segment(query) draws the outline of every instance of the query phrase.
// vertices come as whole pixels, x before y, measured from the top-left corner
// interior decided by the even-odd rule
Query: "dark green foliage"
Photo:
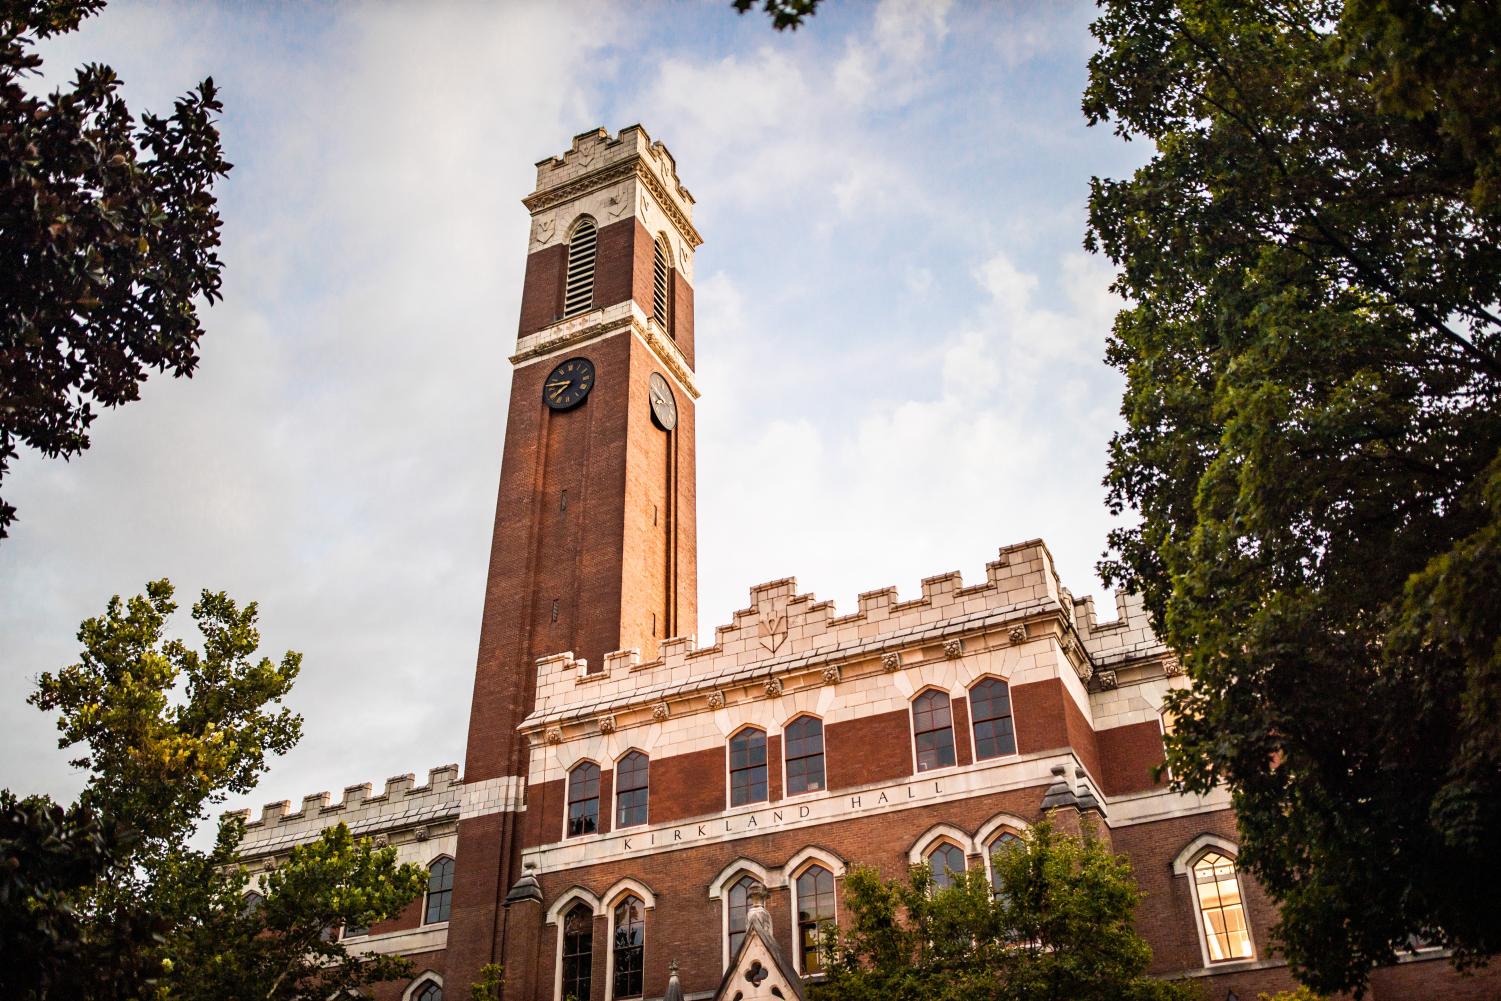
[[[1111,442],[1110,505],[1140,513],[1140,525],[1113,532],[1106,578],[1143,593],[1161,636],[1181,654],[1195,687],[1176,696],[1168,765],[1179,789],[1230,785],[1242,834],[1240,859],[1281,904],[1280,942],[1299,975],[1320,991],[1360,990],[1372,965],[1393,960],[1415,935],[1452,948],[1461,966],[1501,947],[1501,916],[1482,888],[1501,883],[1501,616],[1501,317],[1501,159],[1501,19],[1495,5],[1318,0],[1250,5],[1218,1],[1108,0],[1093,28],[1100,42],[1083,106],[1089,118],[1155,144],[1154,157],[1131,178],[1093,182],[1089,244],[1122,266],[1117,289],[1133,303],[1118,315],[1108,357],[1126,376],[1125,429]]]
[[[810,987],[810,1001],[1029,1001],[1050,998],[1090,1001],[1174,1001],[1199,997],[1194,988],[1145,975],[1152,954],[1131,923],[1140,894],[1128,863],[1087,832],[1083,839],[1062,835],[1044,821],[1020,841],[999,851],[994,862],[1005,893],[994,895],[983,871],[974,868],[945,889],[936,891],[928,867],[915,867],[907,880],[883,881],[873,869],[856,868],[845,877],[843,905],[849,927],[840,932],[829,929],[827,979]]]
[[[772,19],[773,27],[778,31],[790,29],[795,30],[802,25],[805,19],[812,17],[822,0],[759,0],[761,8]],[[756,7],[758,0],[732,0],[733,8],[742,15]]]
[[[198,298],[212,303],[219,295],[221,263],[216,253],[221,224],[211,186],[228,171],[213,116],[222,109],[211,78],[176,102],[172,115],[133,117],[118,93],[121,83],[109,66],[91,64],[80,69],[72,84],[44,99],[29,95],[22,83],[41,69],[33,40],[73,29],[104,3],[7,0],[0,7],[0,480],[22,444],[49,456],[69,457],[85,450],[97,407],[113,407],[136,399],[150,369],[190,376],[198,360]],[[0,501],[0,539],[15,516],[14,508]]]

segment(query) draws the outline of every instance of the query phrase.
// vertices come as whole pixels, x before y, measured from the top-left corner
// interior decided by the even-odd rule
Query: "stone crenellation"
[[[547,157],[537,163],[537,194],[587,176],[617,163],[621,163],[638,157],[645,162],[665,185],[690,219],[694,199],[679,179],[674,158],[663,143],[653,139],[639,123],[622,128],[613,138],[603,126],[578,134],[573,138],[570,149],[560,156]]]
[[[522,725],[530,730],[651,703],[665,706],[675,700],[745,687],[758,691],[771,673],[791,687],[794,675],[805,672],[809,686],[830,683],[824,672],[834,667],[837,676],[868,659],[873,671],[920,664],[929,659],[951,659],[966,650],[961,635],[995,633],[995,645],[1011,645],[1055,635],[1083,679],[1111,665],[1164,657],[1167,651],[1152,636],[1139,599],[1117,598],[1121,621],[1098,625],[1091,598],[1076,600],[1058,581],[1051,555],[1040,539],[1005,547],[986,569],[986,582],[966,586],[957,571],[923,579],[920,597],[901,601],[894,586],[861,593],[857,611],[840,617],[832,602],[797,593],[795,578],[785,578],[752,587],[750,606],[735,612],[730,623],[716,628],[714,645],[698,649],[689,636],[663,640],[656,659],[643,662],[637,649],[606,653],[602,671],[592,672],[568,651],[538,659],[537,709]],[[1051,623],[1054,627],[1027,629],[1028,622]]]
[[[246,824],[246,836],[242,849],[246,855],[259,854],[301,841],[332,825],[343,822],[356,834],[377,830],[386,831],[457,818],[462,802],[463,789],[457,763],[429,769],[427,785],[417,786],[412,772],[387,779],[382,794],[372,796],[370,782],[346,787],[341,802],[333,803],[329,792],[324,791],[305,796],[297,812],[290,811],[290,801],[285,800],[266,804],[258,817],[252,818],[250,810],[229,811],[227,815],[238,815]]]

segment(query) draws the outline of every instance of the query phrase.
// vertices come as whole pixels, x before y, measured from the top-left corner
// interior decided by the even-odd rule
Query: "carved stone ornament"
[[[389,837],[384,834],[379,834],[374,837],[373,842],[374,846],[378,848],[384,848],[389,846],[390,842]]]
[[[690,263],[690,253],[686,245],[680,248],[680,260],[682,268],[686,270]]]
[[[552,219],[542,219],[537,221],[534,227],[533,234],[533,239],[538,243],[546,245],[551,240],[554,234],[556,226],[556,220]]]
[[[1112,670],[1099,672],[1097,676],[1101,690],[1113,690],[1117,688],[1118,684],[1118,680],[1116,672]]]
[[[670,711],[667,704],[664,702],[655,705],[652,709],[652,716],[654,720],[660,721],[665,720],[669,717]]]
[[[901,666],[901,657],[899,652],[889,652],[882,655],[881,660],[883,669],[889,672],[898,670]]]
[[[725,698],[722,692],[716,690],[710,693],[708,697],[708,704],[710,709],[715,710],[723,709],[725,705]]]
[[[553,726],[546,729],[545,736],[546,741],[551,744],[557,744],[562,742],[563,738],[563,733],[560,727]]]
[[[963,652],[963,645],[961,640],[957,639],[944,641],[944,656],[948,659],[957,659],[961,657]]]
[[[1025,625],[1015,625],[1009,629],[1008,634],[1010,641],[1014,644],[1018,644],[1024,642],[1028,636]]]
[[[768,695],[773,697],[780,696],[783,692],[783,684],[780,678],[772,677],[767,679],[765,685],[765,689]]]
[[[822,678],[825,684],[836,684],[841,678],[841,672],[839,666],[835,665],[831,665],[823,669],[822,674]]]
[[[425,842],[429,837],[429,831],[426,825],[419,825],[414,830],[414,838],[419,842]]]
[[[1175,657],[1169,657],[1163,663],[1163,671],[1165,676],[1170,678],[1185,675],[1185,670],[1180,660]]]
[[[617,728],[615,717],[612,715],[601,716],[598,722],[598,728],[600,733],[606,735],[615,733]]]
[[[649,218],[651,206],[649,199],[644,192],[640,198],[640,213],[643,218]]]
[[[611,218],[618,218],[624,211],[626,207],[626,201],[621,195],[617,194],[609,198],[606,211]]]

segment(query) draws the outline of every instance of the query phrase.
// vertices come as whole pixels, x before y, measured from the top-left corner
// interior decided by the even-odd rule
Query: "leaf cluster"
[[[1250,6],[1217,0],[1106,0],[1093,27],[1101,48],[1091,62],[1085,114],[1155,146],[1151,160],[1130,178],[1093,181],[1088,244],[1121,266],[1116,288],[1130,303],[1117,317],[1107,359],[1126,376],[1125,429],[1112,439],[1106,488],[1114,512],[1137,511],[1140,523],[1113,532],[1103,575],[1142,594],[1161,636],[1180,653],[1194,686],[1171,697],[1170,773],[1177,788],[1198,791],[1228,782],[1241,826],[1241,860],[1280,903],[1279,942],[1299,975],[1320,991],[1362,990],[1371,966],[1395,959],[1415,936],[1451,947],[1462,966],[1501,948],[1501,916],[1476,889],[1501,882],[1501,859],[1484,847],[1501,841],[1501,619],[1495,600],[1501,520],[1501,198],[1496,185],[1501,97],[1501,23],[1493,7],[1375,0],[1291,0]]]
[[[998,891],[979,868],[953,876],[949,887],[936,888],[929,868],[915,866],[904,880],[885,880],[873,869],[858,866],[844,878],[845,928],[826,930],[827,978],[811,987],[812,1001],[876,1001],[882,999],[961,1001],[1050,998],[1167,1000],[1197,997],[1192,988],[1147,976],[1151,950],[1133,927],[1133,911],[1141,896],[1126,858],[1114,854],[1089,830],[1080,838],[1063,835],[1046,820],[1018,841],[998,849],[993,857]]]
[[[39,98],[25,86],[42,68],[34,40],[70,30],[103,6],[102,0],[7,0],[0,8],[0,325],[0,481],[22,444],[51,457],[69,457],[86,449],[97,410],[138,399],[139,385],[152,370],[191,376],[198,359],[198,301],[220,297],[220,220],[212,188],[230,169],[221,149],[215,117],[222,109],[211,77],[176,102],[171,116],[132,115],[119,93],[121,82],[110,67],[94,63],[81,67],[71,85]],[[0,500],[0,539],[15,516],[14,508]]]
[[[803,25],[805,20],[813,16],[822,0],[760,0],[761,9],[771,18],[774,29],[778,31],[795,30]],[[759,0],[732,0],[733,8],[742,15],[755,8]]]

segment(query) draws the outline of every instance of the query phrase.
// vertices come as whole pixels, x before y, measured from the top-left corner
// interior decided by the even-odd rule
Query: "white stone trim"
[[[1175,857],[1173,863],[1173,874],[1187,878],[1193,906],[1193,919],[1201,954],[1203,968],[1218,970],[1228,968],[1234,969],[1243,964],[1252,964],[1258,961],[1258,950],[1250,919],[1250,909],[1238,867],[1234,871],[1249,943],[1252,951],[1250,956],[1221,961],[1211,960],[1205,934],[1202,904],[1199,896],[1198,883],[1192,873],[1192,866],[1202,857],[1212,851],[1221,854],[1235,863],[1238,859],[1238,846],[1224,837],[1209,833],[1205,833],[1198,836]]]
[[[988,883],[994,886],[994,874],[991,857],[991,844],[1004,831],[1013,831],[1019,836],[1023,836],[1032,829],[1029,824],[1016,816],[1002,813],[992,818],[980,827],[975,836],[975,843],[982,858],[982,862]]]
[[[1172,871],[1179,876],[1190,876],[1190,866],[1209,849],[1213,848],[1233,859],[1238,858],[1239,848],[1234,842],[1222,836],[1211,833],[1202,833],[1175,856],[1172,865]]]
[[[836,881],[834,899],[835,914],[833,919],[837,928],[839,906],[838,902],[837,881],[844,876],[845,868],[843,862],[826,850],[811,846],[802,850],[789,861],[783,870],[788,888],[790,901],[789,916],[792,950],[791,958],[795,969],[800,975],[806,975],[802,967],[801,934],[799,918],[800,905],[797,881],[802,871],[817,865],[830,872]]]
[[[402,994],[403,1001],[411,1001],[423,989],[430,983],[435,984],[441,990],[444,986],[443,977],[438,973],[430,969],[422,973],[411,982]]]
[[[836,879],[843,878],[846,873],[845,862],[833,852],[820,846],[813,845],[804,848],[793,856],[782,868],[784,879],[788,885],[793,885],[801,869],[805,868],[810,863],[816,862],[832,872]]]
[[[463,784],[458,818],[464,820],[504,812],[520,812],[524,810],[525,800],[526,778],[522,776],[505,776]]]
[[[908,854],[909,865],[914,866],[927,864],[927,855],[941,842],[952,842],[966,855],[966,869],[968,865],[968,856],[976,854],[977,850],[974,839],[967,833],[952,825],[939,823],[927,829],[913,844]]]
[[[589,905],[594,916],[601,916],[605,912],[602,900],[586,888],[579,885],[575,885],[566,891],[551,905],[546,913],[545,924],[559,924],[565,911],[570,909],[574,902],[581,901]]]
[[[650,910],[655,908],[656,904],[654,892],[642,882],[632,877],[624,877],[611,886],[599,899],[603,908],[607,911],[612,911],[623,894],[630,893],[635,895],[642,899],[644,908]]]
[[[712,900],[721,899],[727,886],[743,873],[752,875],[770,890],[781,885],[780,880],[776,878],[781,874],[774,870],[769,870],[760,864],[748,858],[740,857],[725,866],[710,884],[708,890],[708,898]]]
[[[730,904],[727,891],[742,878],[749,875],[758,880],[769,891],[773,889],[771,874],[779,877],[783,874],[777,870],[768,870],[749,860],[741,859],[723,871],[711,888],[710,898],[720,900],[721,931],[720,940],[722,957],[721,966],[722,971],[728,968],[731,958],[728,939],[729,935],[728,925]]]

